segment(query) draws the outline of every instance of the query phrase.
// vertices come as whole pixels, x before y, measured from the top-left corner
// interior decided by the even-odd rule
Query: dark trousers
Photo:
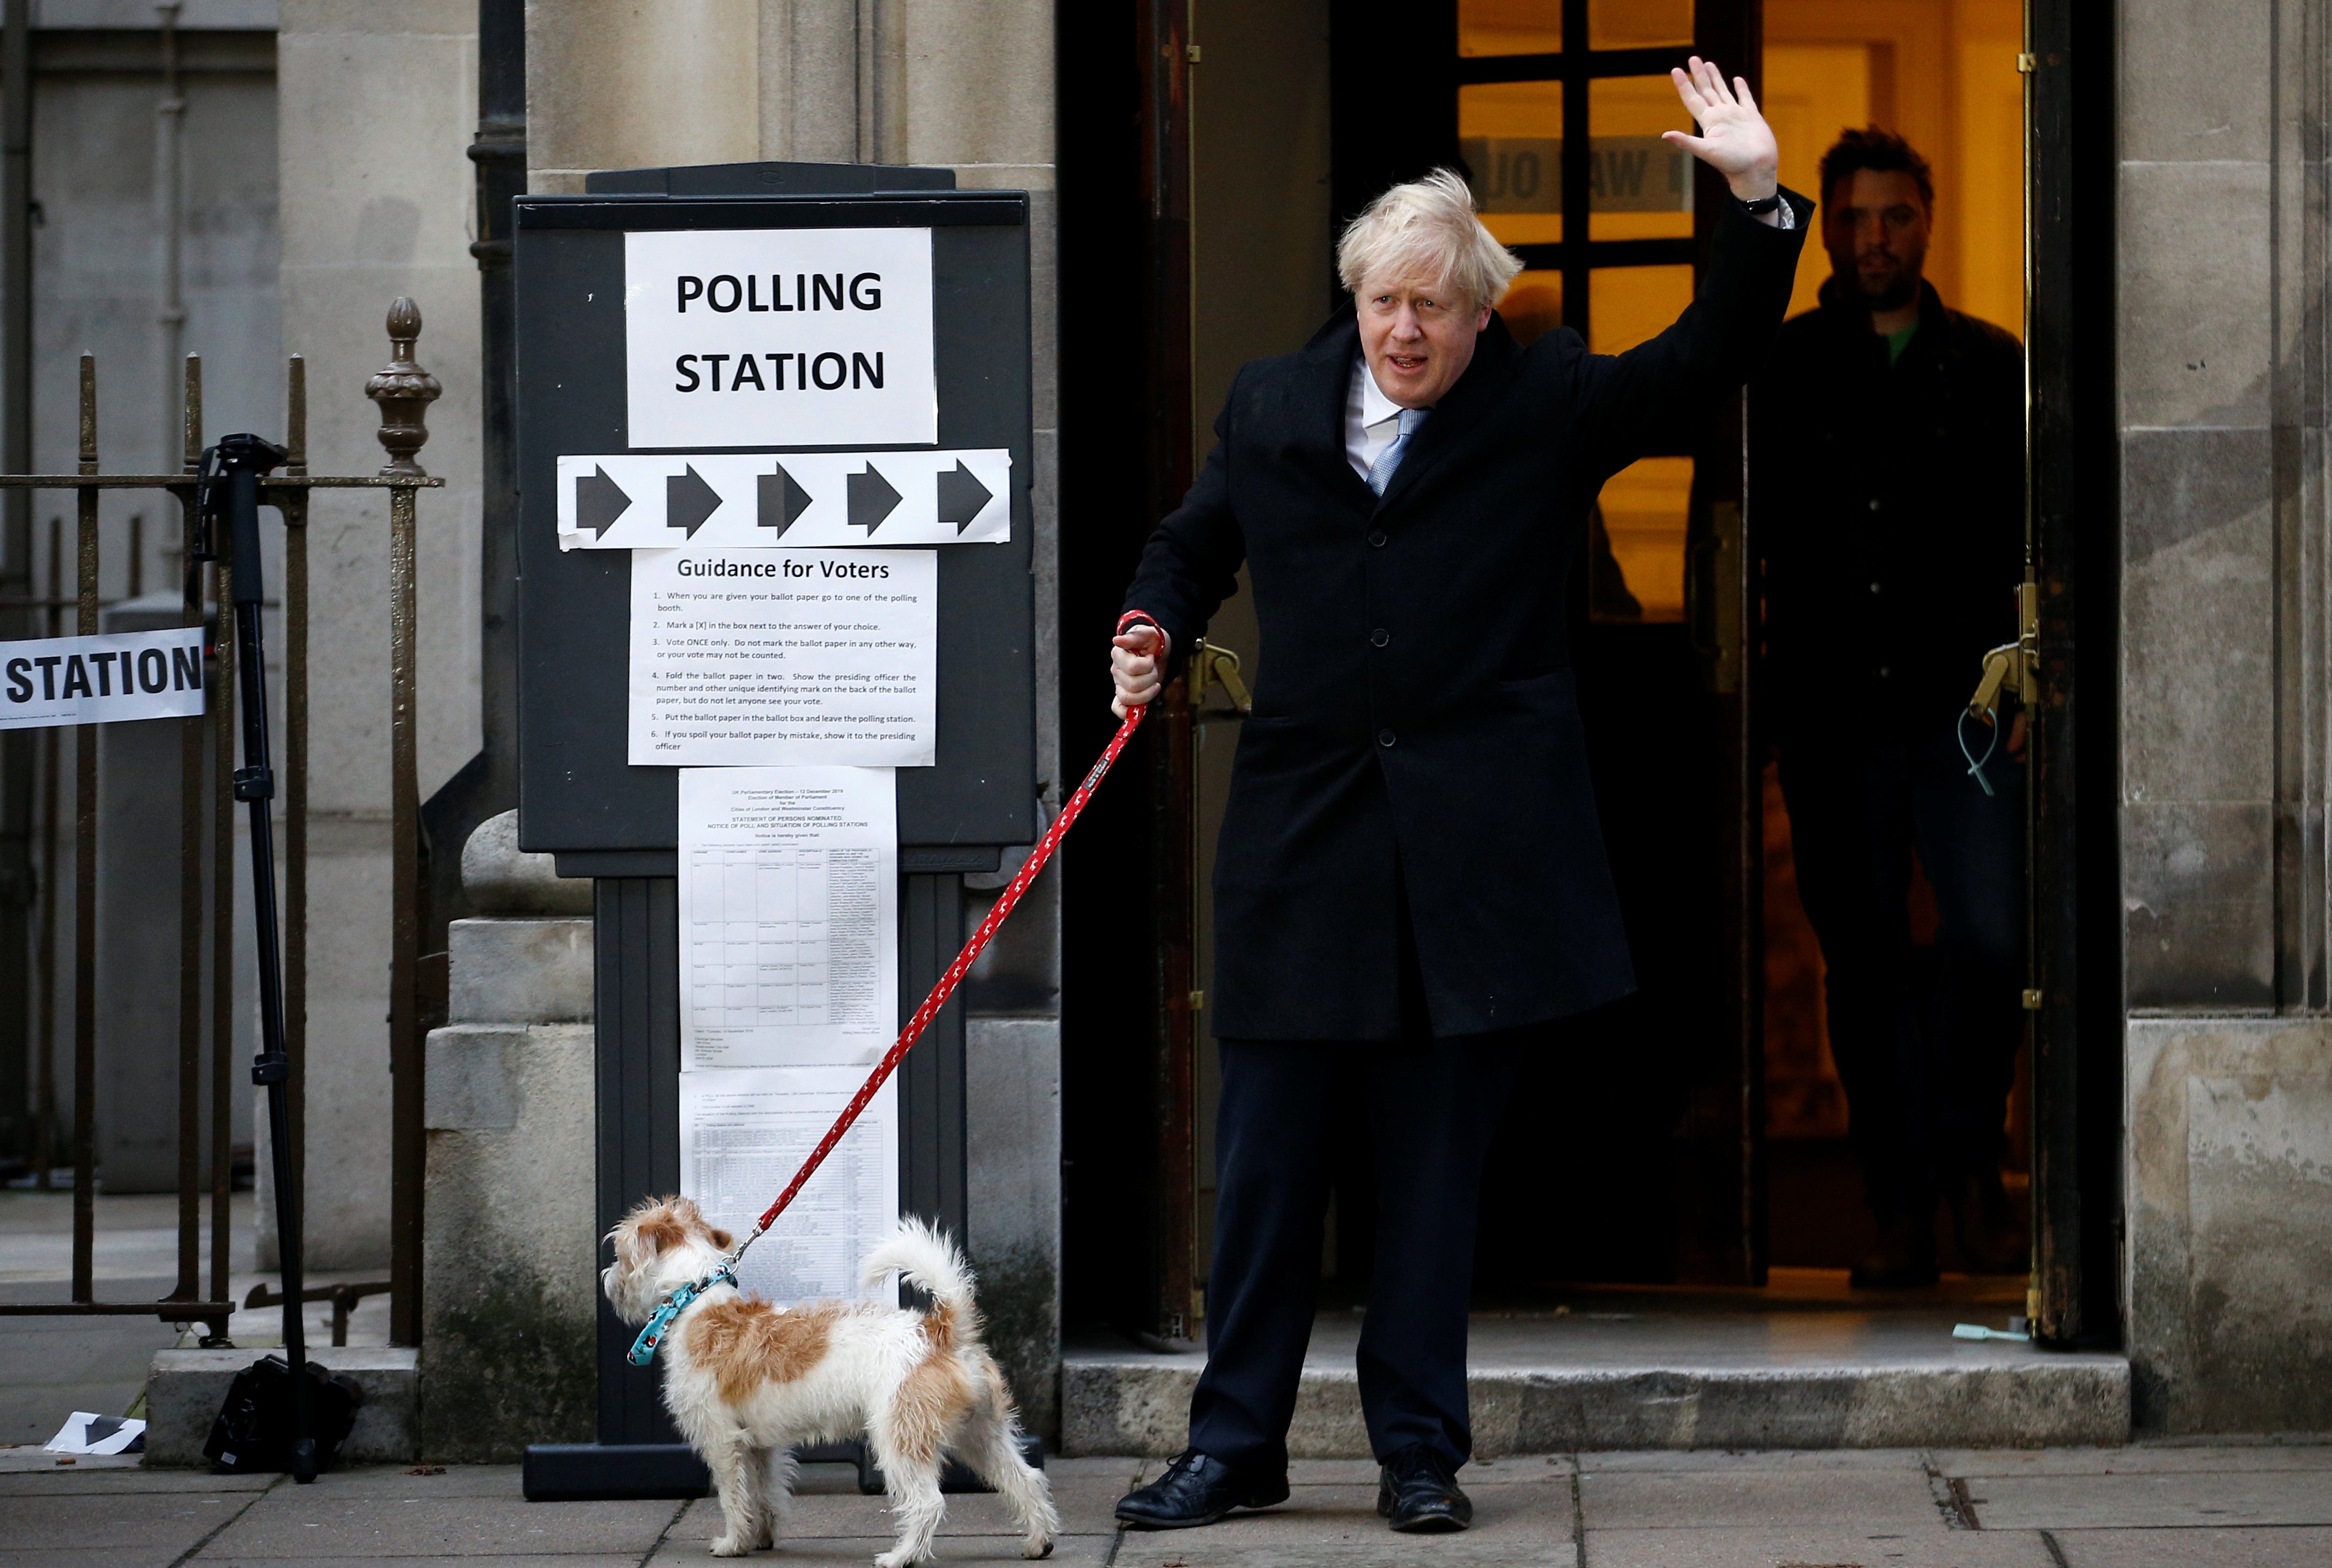
[[[1285,1439],[1315,1311],[1333,1142],[1332,1089],[1359,1078],[1377,1186],[1377,1246],[1357,1362],[1361,1400],[1372,1448],[1380,1459],[1422,1440],[1456,1466],[1471,1454],[1465,1355],[1481,1171],[1527,1030],[1465,1038],[1381,1044],[1223,1041],[1217,1141],[1218,1213],[1208,1300],[1209,1360],[1191,1402],[1190,1446],[1238,1468],[1276,1472],[1286,1465]]]
[[[1939,1189],[1999,1165],[2006,1101],[2021,1033],[2024,932],[2023,770],[1997,751],[1984,767],[1996,793],[1985,795],[1946,725],[1908,742],[1821,738],[1781,746],[1780,778],[1788,809],[1799,891],[1824,956],[1829,1040],[1849,1104],[1851,1134],[1872,1209],[1882,1219],[1931,1215]],[[1907,900],[1914,851],[1935,893],[1939,922],[1933,955],[1914,949]],[[1980,756],[1984,740],[1971,722],[1969,741]]]

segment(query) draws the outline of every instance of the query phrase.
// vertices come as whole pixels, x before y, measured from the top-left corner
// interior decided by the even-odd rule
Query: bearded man
[[[1768,718],[1791,824],[1797,885],[1824,955],[1827,1021],[1878,1241],[1850,1277],[1859,1287],[1925,1286],[1938,1278],[1935,1220],[1940,1197],[1954,1216],[1962,1258],[1974,1272],[2022,1272],[2028,1248],[2000,1175],[2004,1115],[2022,1021],[2024,714],[2011,714],[2004,737],[1962,715],[1988,649],[2016,639],[2013,594],[2023,559],[2023,396],[2021,345],[2002,329],[1948,308],[1922,273],[1935,218],[1927,162],[1900,136],[1877,128],[1845,133],[1822,159],[1823,241],[1833,268],[1817,309],[1790,320],[1752,399],[1753,492],[1765,563]],[[1935,942],[1915,948],[1909,901],[1914,855],[1935,896]]]
[[[1387,190],[1341,236],[1339,272],[1352,298],[1299,353],[1244,366],[1214,426],[1219,440],[1187,497],[1148,543],[1111,654],[1118,711],[1150,702],[1247,565],[1266,657],[1238,745],[1215,873],[1218,959],[1209,1009],[1221,1051],[1217,1222],[1208,1299],[1209,1360],[1192,1400],[1189,1448],[1159,1479],[1121,1500],[1116,1516],[1139,1528],[1193,1526],[1287,1496],[1285,1439],[1314,1316],[1326,1191],[1327,1085],[1361,1079],[1378,1180],[1378,1250],[1358,1359],[1359,1391],[1381,1477],[1379,1507],[1397,1531],[1462,1530],[1472,1511],[1455,1477],[1470,1453],[1465,1353],[1481,1162],[1522,1053],[1544,1046],[1549,1024],[1630,991],[1630,964],[1598,826],[1567,652],[1564,586],[1601,483],[1647,452],[1668,449],[1745,379],[1780,325],[1811,205],[1776,186],[1777,146],[1747,89],[1696,58],[1673,80],[1702,133],[1667,135],[1725,176],[1731,188],[1696,300],[1670,329],[1621,356],[1596,356],[1568,329],[1519,346],[1494,309],[1521,265],[1478,221],[1466,184],[1449,170]]]

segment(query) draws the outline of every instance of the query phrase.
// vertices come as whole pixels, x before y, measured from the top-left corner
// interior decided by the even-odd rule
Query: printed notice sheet
[[[725,767],[830,765],[883,767],[932,765],[935,752],[937,553],[930,550],[636,550],[632,559],[628,747],[630,764]]]
[[[894,1041],[898,1026],[895,780],[890,770],[818,767],[689,769],[679,773],[679,894],[682,911],[682,1062],[683,1074],[712,1068],[830,1066],[868,1069]]]
[[[785,1067],[683,1073],[679,1082],[682,1190],[699,1202],[712,1220],[741,1238],[791,1178],[863,1083],[863,1068]],[[886,1286],[862,1292],[856,1275],[863,1257],[893,1229],[898,1212],[896,1078],[884,1085],[771,1230],[748,1251],[739,1269],[741,1286],[781,1305],[815,1298],[897,1300]]]

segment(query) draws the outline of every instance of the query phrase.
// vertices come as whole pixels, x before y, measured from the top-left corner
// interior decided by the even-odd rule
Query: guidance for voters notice
[[[632,564],[627,760],[634,765],[722,766],[802,765],[928,766],[935,762],[937,555],[932,550],[635,550]]]

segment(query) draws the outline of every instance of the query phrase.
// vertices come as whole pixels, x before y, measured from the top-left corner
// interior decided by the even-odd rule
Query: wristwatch
[[[1775,211],[1782,205],[1782,196],[1778,190],[1765,197],[1741,203],[1745,211],[1754,216],[1762,216]]]

